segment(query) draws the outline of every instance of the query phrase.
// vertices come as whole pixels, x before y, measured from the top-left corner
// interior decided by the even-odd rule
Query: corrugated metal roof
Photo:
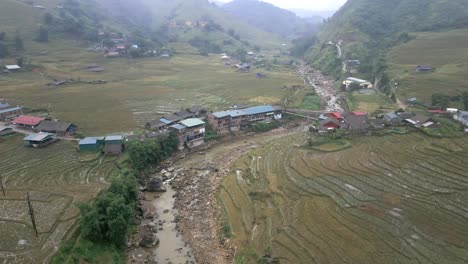
[[[11,122],[14,124],[18,124],[25,125],[34,126],[38,124],[42,121],[46,119],[44,118],[37,117],[31,116],[20,116]]]
[[[6,108],[11,106],[7,103],[0,103],[0,108]]]
[[[53,134],[45,133],[36,133],[38,134],[33,134],[29,135],[23,139],[25,140],[23,141],[42,141],[46,139],[51,136],[53,136]]]
[[[247,108],[242,110],[243,111],[249,115],[261,114],[262,113],[274,112],[276,110],[270,105],[265,105],[263,106],[259,106]]]
[[[169,127],[179,130],[182,130],[186,128],[184,125],[180,124],[176,124]]]
[[[167,125],[172,123],[172,121],[165,118],[161,118],[159,119],[160,121],[161,122]]]
[[[79,145],[89,145],[93,144],[93,145],[97,144],[97,139],[95,138],[94,138],[89,137],[85,138],[79,141]]]
[[[191,118],[183,120],[180,123],[185,126],[191,128],[189,127],[193,127],[205,124],[205,122],[198,118]]]
[[[21,67],[17,65],[5,65],[5,67],[9,70],[14,70],[22,68]]]
[[[0,125],[0,132],[4,131],[5,130],[11,130],[13,129],[5,126]]]
[[[123,140],[123,136],[121,135],[110,135],[112,136],[107,136],[105,137],[105,141],[114,141]]]
[[[230,110],[226,111],[216,112],[212,113],[215,117],[219,118],[223,118],[228,116],[235,117],[247,115],[243,110]]]
[[[2,110],[0,110],[0,114],[3,113],[5,113],[15,111],[23,109],[20,107],[13,107],[15,108],[10,108]]]

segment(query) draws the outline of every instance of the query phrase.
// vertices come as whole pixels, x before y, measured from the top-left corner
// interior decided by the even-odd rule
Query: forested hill
[[[346,38],[355,33],[361,36],[368,37],[376,37],[387,36],[403,32],[430,31],[463,27],[468,26],[468,0],[357,0],[349,0],[332,18],[321,30],[321,34],[322,38],[335,39]]]
[[[341,60],[337,59],[337,49],[332,45],[326,45],[329,41],[336,42],[340,41],[343,49],[343,59],[357,59],[361,61],[359,72],[361,76],[370,79],[376,78],[385,80],[386,54],[391,47],[411,40],[411,32],[424,31],[437,31],[468,27],[468,0],[350,0],[332,17],[323,24],[318,34],[319,42],[309,49],[306,55],[307,59],[325,72],[342,78]]]
[[[305,33],[309,33],[318,28],[317,23],[311,23],[299,17],[295,13],[280,8],[268,3],[256,0],[235,0],[222,6],[224,10],[254,26],[269,32],[277,34],[284,37],[291,37],[301,35]]]

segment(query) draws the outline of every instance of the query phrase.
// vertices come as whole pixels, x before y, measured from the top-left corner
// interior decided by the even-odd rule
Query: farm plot
[[[88,201],[94,197],[100,189],[105,188],[107,180],[115,171],[116,158],[103,158],[95,154],[82,155],[77,153],[76,149],[71,142],[59,142],[43,149],[35,149],[23,147],[21,136],[13,136],[0,141],[0,172],[6,192],[6,197],[0,192],[0,235],[2,239],[0,243],[0,263],[31,263],[44,261],[55,252],[56,248],[62,240],[72,229],[79,213],[77,204]],[[36,236],[29,213],[27,202],[27,193],[29,193],[38,232],[38,236]]]
[[[468,138],[438,140],[417,134],[362,138],[354,140],[352,148],[338,152],[324,154],[296,146],[304,141],[306,135],[287,137],[267,143],[244,156],[235,163],[219,190],[218,197],[227,213],[233,235],[234,242],[239,249],[237,258],[254,262],[268,250],[283,263],[467,263],[468,217]]]
[[[237,104],[271,104],[280,103],[282,99],[289,91],[283,87],[292,83],[302,82],[291,69],[281,66],[275,67],[266,73],[268,77],[260,79],[256,78],[256,73],[265,69],[253,70],[249,73],[239,73],[230,67],[224,66],[217,54],[207,57],[192,55],[177,55],[169,60],[154,58],[131,59],[127,58],[105,59],[101,53],[87,52],[73,43],[53,41],[47,49],[54,50],[47,56],[37,56],[31,55],[35,63],[43,67],[40,73],[24,72],[0,76],[0,94],[12,104],[23,105],[32,109],[46,109],[51,116],[75,123],[84,134],[100,134],[131,131],[156,117],[193,106],[199,105],[216,110]],[[59,80],[73,78],[76,82],[61,86],[47,86],[54,78]],[[96,63],[106,69],[101,73],[88,72],[86,65]],[[106,80],[107,84],[88,84],[92,80]]]

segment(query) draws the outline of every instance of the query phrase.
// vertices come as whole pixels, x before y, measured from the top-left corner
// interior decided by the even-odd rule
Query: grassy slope
[[[390,53],[390,70],[391,74],[400,84],[399,97],[406,98],[416,97],[422,100],[429,102],[433,93],[443,93],[451,95],[457,95],[464,91],[468,91],[468,83],[466,77],[466,73],[468,70],[468,30],[455,30],[451,31],[434,33],[416,33],[417,38],[408,43],[395,47]],[[415,71],[415,67],[421,64],[431,65],[436,67],[436,71],[431,73],[419,73]]]

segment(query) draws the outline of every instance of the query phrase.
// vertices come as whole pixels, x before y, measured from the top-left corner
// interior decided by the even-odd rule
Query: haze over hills
[[[265,2],[256,0],[235,0],[222,6],[224,10],[254,26],[262,29],[266,31],[280,35],[284,37],[296,36],[311,32],[317,29],[316,20],[311,23],[306,20],[299,17],[294,13]],[[319,24],[321,21],[319,18]]]
[[[337,55],[335,46],[323,46],[330,41],[343,41],[342,46],[344,59],[357,59],[361,60],[360,72],[364,77],[372,79],[377,76],[387,79],[383,74],[386,68],[385,56],[389,48],[408,41],[412,38],[408,33],[419,31],[437,31],[468,27],[468,4],[466,0],[455,0],[451,1],[441,0],[428,1],[422,0],[349,0],[328,22],[323,25],[318,35],[320,44],[314,46],[308,53],[308,59],[327,73],[337,76],[341,75],[341,61],[336,59]]]

